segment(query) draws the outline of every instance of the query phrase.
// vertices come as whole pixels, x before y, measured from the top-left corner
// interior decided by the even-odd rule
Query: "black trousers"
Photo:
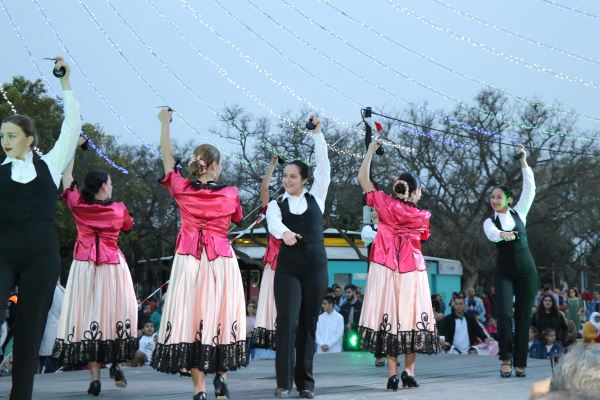
[[[298,390],[314,390],[314,379],[312,375],[315,349],[315,338],[316,326],[322,301],[328,284],[327,259],[323,242],[305,244],[299,243],[291,247],[284,244],[281,249],[278,259],[278,266],[274,280],[274,293],[277,312],[276,334],[277,340],[276,358],[275,363],[278,388],[292,389],[294,380]]]
[[[528,338],[532,308],[537,290],[538,280],[536,267],[529,249],[523,249],[515,253],[514,263],[497,266],[495,281],[496,297],[495,303],[496,307],[499,349],[499,360],[512,360],[515,367],[523,368],[527,367],[528,345]],[[512,327],[512,321],[513,317],[515,321],[515,333],[513,338]],[[513,309],[513,295],[514,297],[514,312]]]
[[[4,322],[6,306],[8,297],[15,285],[18,285],[18,291],[17,316],[14,336],[11,399],[16,400],[30,400],[32,395],[34,373],[37,365],[39,349],[54,291],[60,270],[60,257],[58,251],[50,253],[38,254],[0,254],[0,324]]]

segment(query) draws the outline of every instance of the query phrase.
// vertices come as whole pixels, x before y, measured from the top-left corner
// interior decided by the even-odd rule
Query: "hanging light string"
[[[11,110],[13,113],[14,114],[18,114],[16,109],[13,104],[8,97],[6,92],[2,84],[0,84],[0,91],[3,97],[11,109]]]
[[[448,135],[469,139],[473,139],[473,137],[462,133],[447,130],[439,129],[408,121],[376,112],[372,111],[372,115],[376,115],[398,123],[405,128],[408,126],[418,127],[424,129],[434,131]],[[532,150],[548,151],[554,153],[560,153],[591,156],[597,157],[599,153],[581,152],[557,149],[538,147],[531,147]],[[505,142],[488,137],[489,138],[484,138],[478,137],[477,141],[501,144],[513,147],[519,147],[522,145],[517,142]]]
[[[291,58],[281,50],[274,46],[237,17],[220,3],[215,0],[214,2],[224,10],[228,15],[239,23],[268,46],[299,69],[315,79],[335,92],[348,99],[356,105],[362,108],[361,103],[337,89],[331,85]],[[412,149],[405,146],[394,143],[384,139],[384,143],[403,151],[412,151]],[[364,131],[355,129],[347,123],[343,123],[354,131],[359,133],[365,135]],[[183,0],[179,0],[189,8],[192,8]]]
[[[3,0],[0,0],[0,4],[12,27],[21,44],[26,51],[33,65],[38,71],[45,86],[48,91],[53,94],[57,102],[63,107],[63,102],[51,85],[48,80],[45,73],[33,55],[28,45],[15,22],[5,6]],[[120,166],[104,153],[85,132],[81,131],[79,134],[88,140],[88,146],[94,150],[103,160],[117,170],[125,174],[128,174],[128,170]],[[14,114],[16,110],[10,102]],[[41,156],[41,152],[37,148],[38,155]]]
[[[133,130],[133,129],[116,110],[114,107],[98,89],[94,82],[90,78],[74,56],[67,47],[56,28],[54,26],[39,1],[40,0],[32,0],[40,12],[47,26],[50,28],[62,49],[69,55],[74,64],[77,68],[88,85],[105,106],[106,106],[114,117],[121,122],[127,131],[131,134],[153,154],[158,157],[162,158],[161,154],[152,146],[150,145]]]
[[[317,106],[305,97],[298,94],[295,89],[274,77],[272,73],[251,59],[251,57],[244,53],[240,47],[223,36],[213,27],[203,19],[199,13],[194,8],[188,4],[181,4],[184,8],[191,12],[192,16],[197,20],[210,32],[214,34],[223,42],[231,47],[236,51],[240,58],[253,67],[259,72],[264,75],[266,79],[286,92],[292,97],[300,101],[312,110],[317,111],[321,117],[327,118],[351,131],[358,132],[364,135],[364,132],[355,128],[352,124],[341,120],[330,114],[322,108]],[[181,30],[181,29],[153,4],[151,0],[146,0],[153,9],[156,12],[179,34],[182,39],[188,43],[193,50],[206,59],[204,55]]]
[[[489,83],[478,79],[472,76],[453,69],[431,58],[405,46],[387,35],[377,30],[368,24],[340,9],[328,0],[318,0],[336,11],[351,21],[370,31],[379,37],[393,44],[403,51],[413,56],[426,61],[445,71],[453,74],[484,87],[500,92],[513,99],[525,102],[532,106],[538,106],[541,102],[514,94]],[[553,112],[593,121],[600,121],[600,117],[596,117],[578,113],[572,110],[565,110],[551,106],[545,106],[546,109]],[[535,129],[539,127],[535,126],[530,126],[508,119],[503,119],[502,122],[507,122],[512,125],[516,125],[524,129]],[[553,134],[564,134],[561,132],[550,132]],[[446,4],[438,0],[433,0],[444,5]],[[476,111],[481,114],[481,109]],[[595,60],[600,63],[600,59]],[[498,30],[503,28],[497,27]]]
[[[272,115],[293,129],[300,130],[304,130],[288,118],[281,114],[276,112],[266,103],[248,89],[236,82],[225,69],[201,51],[179,28],[175,23],[168,19],[165,14],[158,10],[154,4],[149,1],[147,1],[151,6],[180,36],[192,49],[196,53],[212,66],[215,71],[231,85]],[[331,117],[326,111],[321,108],[316,107],[309,101],[306,98],[296,95],[294,89],[273,78],[272,74],[255,63],[261,71],[265,71],[267,79],[279,83],[278,87],[284,86],[289,89],[288,93],[294,97],[304,102],[314,110],[319,111],[320,115],[327,118]],[[335,152],[342,153],[353,157],[362,158],[361,154],[355,153],[336,147],[334,142],[327,145]],[[344,123],[334,117],[335,122],[341,123],[351,130],[365,134],[362,130],[358,130],[348,123]],[[401,149],[410,150],[404,146],[396,145]],[[265,147],[269,145],[263,142],[258,142]],[[269,150],[276,152],[275,148]]]
[[[472,112],[524,129],[537,129],[539,126],[526,125],[509,118],[503,117],[486,111],[474,106],[467,105],[461,100],[451,96],[439,90],[429,86],[425,83],[414,79],[395,69],[371,54],[357,47],[326,27],[316,21],[310,16],[292,4],[284,0],[280,0],[283,4],[297,12],[310,23],[315,26],[324,31],[349,48],[368,58],[385,69],[394,72],[398,77],[409,80],[410,82],[427,90],[446,100],[456,103],[459,107],[463,107]],[[480,133],[493,136],[499,133],[478,127],[474,127],[460,120],[451,119],[447,116],[435,113],[422,106],[417,105],[388,89],[383,89],[375,83],[374,87],[385,92],[431,116],[445,120],[459,125],[465,129],[473,130]],[[324,57],[329,60],[330,57],[311,44],[301,38],[294,32],[269,15],[264,10],[259,9],[264,15],[283,29],[310,47]],[[336,62],[335,64],[362,80],[369,81],[365,78],[344,66],[343,63]],[[550,136],[559,135],[561,136],[568,135],[564,132],[558,132],[545,129],[541,129],[540,132]],[[580,135],[570,135],[573,139],[582,140],[591,140],[589,137]]]
[[[600,89],[600,84],[593,81],[586,80],[577,76],[564,73],[536,63],[531,63],[520,57],[511,55],[506,52],[500,51],[483,43],[466,36],[460,34],[446,27],[442,26],[431,20],[417,13],[406,7],[402,7],[393,0],[386,0],[395,10],[410,16],[416,19],[434,29],[445,33],[456,40],[464,43],[510,62],[524,67],[531,70],[543,73],[549,74],[557,79],[579,84],[594,89]]]
[[[576,7],[571,7],[567,5],[565,5],[553,0],[539,0],[541,1],[559,8],[565,10],[593,19],[597,21],[600,21],[600,16],[594,14],[580,8]]]
[[[248,133],[232,121],[226,118],[200,96],[183,81],[162,59],[158,54],[137,32],[112,4],[107,0],[107,2],[115,14],[128,28],[134,36],[153,56],[166,71],[187,91],[200,102],[206,106],[218,117],[224,122],[240,132],[243,135],[250,136]],[[226,71],[216,63],[202,53],[201,54],[226,81],[239,90],[256,103],[294,128],[298,129],[297,125],[293,123],[286,117],[281,116],[255,95],[232,79]],[[98,20],[90,13],[97,25],[105,34],[106,38],[110,40],[118,49],[118,45],[115,43],[101,26]],[[265,142],[257,141],[270,152],[277,153],[277,150]],[[332,148],[335,152],[353,155],[353,153],[346,151],[342,149]],[[238,156],[235,157],[246,163],[250,162]],[[79,2],[83,4],[83,0]]]
[[[600,64],[600,59],[582,55],[566,50],[559,48],[536,39],[534,39],[513,31],[505,27],[497,25],[465,11],[460,10],[441,0],[431,0],[456,14],[469,19],[479,24],[504,34],[507,36],[519,39],[532,45],[547,49],[567,57],[577,60],[595,64]]]
[[[136,75],[152,92],[156,96],[158,100],[164,104],[170,104],[158,91],[155,86],[144,77],[144,76],[116,42],[114,41],[100,23],[94,14],[84,2],[80,0],[80,3],[99,31],[104,34],[106,40],[122,59],[126,62]],[[209,143],[219,147],[218,145],[192,125],[181,112],[177,112],[176,115],[180,119],[193,131]],[[222,152],[231,157],[238,159],[238,161],[246,163],[247,161],[242,159],[238,156],[222,150]]]

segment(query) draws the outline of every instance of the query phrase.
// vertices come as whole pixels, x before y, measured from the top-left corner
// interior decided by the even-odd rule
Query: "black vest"
[[[499,264],[513,264],[517,253],[524,250],[529,250],[526,229],[519,215],[516,211],[509,209],[515,223],[515,228],[512,230],[518,232],[518,238],[512,241],[506,241],[502,240],[495,243],[498,250],[498,260]],[[499,230],[506,232],[510,232],[503,229],[500,222],[499,217],[496,216],[492,221]]]
[[[35,179],[25,184],[16,182],[11,179],[11,163],[0,166],[0,254],[27,252],[49,252],[58,250],[58,240],[54,223],[57,199],[57,190],[47,165],[44,161],[35,158],[33,162],[37,175]]]
[[[323,215],[315,198],[307,192],[305,196],[307,203],[307,208],[305,212],[298,215],[291,213],[287,198],[278,203],[281,211],[283,224],[293,232],[300,234],[303,238],[297,243],[310,243],[323,242],[324,237],[323,232]]]

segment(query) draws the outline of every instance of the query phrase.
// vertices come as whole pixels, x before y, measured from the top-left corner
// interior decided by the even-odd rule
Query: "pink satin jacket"
[[[123,256],[117,244],[120,231],[130,231],[135,224],[123,202],[99,202],[92,204],[86,203],[78,191],[77,185],[73,184],[70,188],[63,192],[62,197],[72,214],[76,223],[78,233],[73,254],[74,259],[82,261],[93,261],[96,265],[120,263],[119,255]]]
[[[426,265],[421,250],[421,240],[426,240],[430,237],[429,226],[430,212],[419,208],[382,192],[375,190],[367,194],[367,204],[377,211],[379,218],[377,234],[371,248],[370,261],[383,265],[392,270],[402,273],[418,270],[426,270]]]
[[[204,249],[210,262],[220,256],[233,257],[233,252],[227,237],[227,232],[231,221],[236,223],[242,220],[243,215],[237,187],[228,186],[217,189],[208,188],[207,185],[198,185],[181,176],[179,171],[171,171],[160,180],[161,185],[167,188],[177,203],[181,219],[181,225],[176,244],[176,254],[191,255],[199,260]]]

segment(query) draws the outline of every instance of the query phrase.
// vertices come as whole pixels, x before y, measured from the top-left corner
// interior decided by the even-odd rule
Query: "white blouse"
[[[59,188],[62,173],[68,165],[74,155],[82,125],[81,121],[79,104],[75,98],[71,90],[63,90],[64,112],[64,118],[61,129],[60,135],[53,148],[41,158],[47,165],[55,185]],[[2,164],[12,163],[11,168],[11,179],[16,182],[24,184],[33,181],[37,176],[33,162],[33,155],[30,150],[25,156],[25,160],[21,160],[10,157],[6,157]]]
[[[330,182],[330,165],[327,152],[327,145],[322,133],[312,133],[315,144],[315,155],[316,167],[314,171],[314,181],[309,193],[314,197],[322,212],[324,212],[327,193]],[[282,239],[285,232],[290,231],[282,222],[282,215],[277,200],[272,200],[268,206],[266,215],[269,231],[275,238]],[[291,213],[298,215],[306,211],[307,207],[307,202],[305,197],[306,189],[297,197],[285,192],[281,200],[288,199],[289,208]]]
[[[517,212],[524,225],[526,224],[526,218],[534,199],[536,189],[533,172],[530,167],[522,168],[523,180],[523,186],[520,198],[513,210]],[[498,229],[491,218],[487,218],[484,222],[483,226],[485,234],[490,241],[497,242],[503,240],[500,236],[501,230]],[[494,213],[494,218],[498,217],[502,228],[506,231],[512,231],[515,227],[515,223],[511,214],[508,209],[505,213]]]

